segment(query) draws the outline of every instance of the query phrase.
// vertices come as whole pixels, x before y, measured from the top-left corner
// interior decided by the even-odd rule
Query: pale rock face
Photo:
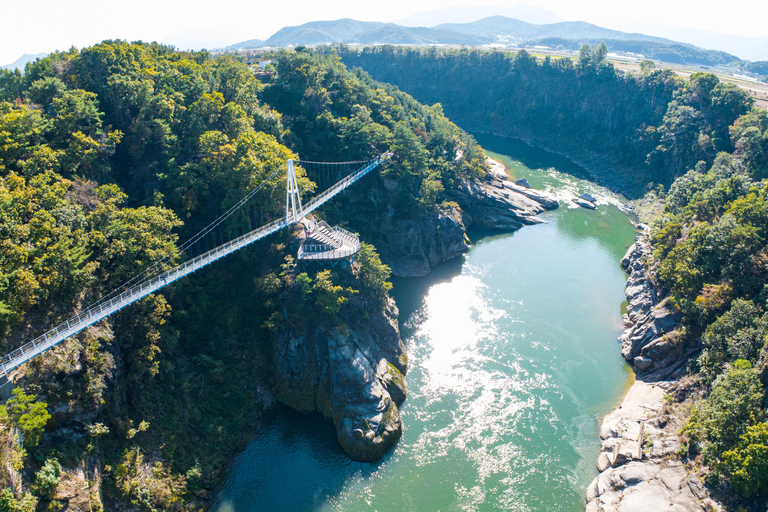
[[[650,256],[651,246],[643,240],[639,240],[628,249],[621,263],[629,273],[625,292],[628,303],[625,324],[625,330],[620,339],[622,343],[622,356],[634,364],[637,372],[643,374],[660,370],[671,366],[678,362],[683,355],[682,348],[671,338],[666,335],[676,329],[681,321],[681,316],[667,308],[660,306],[661,300],[659,293],[647,273],[644,262]]]
[[[673,339],[663,336],[679,325],[679,317],[669,310],[659,307],[660,298],[642,261],[651,249],[645,241],[639,239],[627,252],[621,263],[630,273],[626,289],[628,309],[624,319],[625,331],[621,338],[623,356],[633,362],[637,373],[642,375],[633,385],[620,406],[605,417],[600,428],[602,444],[597,464],[600,474],[589,486],[586,495],[586,512],[701,512],[722,509],[721,505],[712,499],[697,474],[689,473],[678,455],[681,445],[678,433],[682,426],[680,418],[664,414],[664,396],[678,384],[673,380],[663,380],[675,376],[680,365],[686,361],[688,356],[676,347]]]

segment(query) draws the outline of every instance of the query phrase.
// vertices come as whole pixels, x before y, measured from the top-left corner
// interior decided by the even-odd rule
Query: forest
[[[0,69],[0,345],[4,354],[88,305],[152,263],[173,259],[179,244],[219,215],[288,158],[331,161],[366,159],[392,148],[396,155],[381,174],[399,185],[397,194],[382,194],[394,215],[411,220],[435,214],[461,180],[486,175],[485,154],[472,138],[446,119],[439,107],[425,107],[398,90],[346,69],[336,56],[322,56],[307,50],[281,51],[272,56],[275,73],[268,84],[257,80],[249,67],[231,56],[176,51],[163,45],[115,40],[78,50],[55,53],[29,64],[23,74]],[[60,510],[63,505],[87,510],[203,510],[228,460],[251,440],[271,393],[271,344],[280,323],[306,330],[320,323],[330,330],[350,320],[352,303],[374,313],[388,302],[390,271],[372,245],[364,243],[352,269],[302,269],[294,259],[297,242],[292,233],[282,232],[146,299],[77,335],[14,372],[13,396],[0,410],[0,477],[4,482],[0,511]],[[362,233],[372,230],[371,222],[332,204],[318,214]],[[380,176],[369,176],[360,189],[383,189]],[[76,489],[79,501],[62,502],[62,488]],[[85,476],[86,485],[72,476],[79,469]]]
[[[693,468],[704,468],[707,486],[732,510],[765,510],[768,497],[768,410],[765,389],[768,384],[768,144],[768,111],[755,107],[746,93],[708,73],[695,73],[687,81],[645,62],[639,74],[622,74],[605,60],[606,47],[583,45],[577,59],[537,59],[523,50],[514,55],[465,49],[445,51],[394,48],[336,49],[347,64],[360,66],[375,77],[398,85],[422,101],[439,101],[452,119],[475,130],[520,137],[585,163],[599,181],[644,199],[639,204],[656,204],[646,213],[654,254],[645,263],[668,304],[683,316],[680,328],[665,334],[681,354],[692,353],[686,378],[672,399],[680,404],[686,419],[680,456]]]
[[[319,53],[304,48],[274,51],[269,76],[260,81],[246,65],[231,56],[181,52],[162,45],[116,41],[53,54],[28,65],[24,74],[0,69],[0,349],[6,352],[103,296],[134,273],[174,253],[178,246],[288,158],[328,161],[356,160],[392,149],[395,155],[379,176],[366,177],[360,188],[377,191],[393,217],[414,222],[453,207],[462,181],[486,177],[483,149],[447,117],[469,130],[520,137],[581,162],[602,184],[663,206],[650,225],[655,252],[647,264],[672,305],[683,315],[683,326],[671,335],[683,350],[697,350],[690,364],[690,383],[675,397],[686,409],[684,459],[708,469],[708,483],[729,505],[764,508],[768,494],[768,418],[764,390],[768,382],[768,184],[768,113],[754,107],[748,94],[708,73],[696,73],[687,81],[646,61],[638,74],[622,74],[606,61],[607,46],[583,46],[577,59],[539,59],[524,51],[512,55],[495,51],[336,47]],[[352,270],[304,271],[294,260],[296,237],[281,232],[251,251],[243,251],[132,306],[34,360],[13,375],[16,385],[10,400],[0,408],[1,511],[60,510],[60,488],[79,485],[70,475],[79,467],[89,484],[81,493],[89,510],[203,510],[227,462],[253,435],[270,394],[272,340],[280,322],[308,329],[313,325],[342,326],[361,302],[372,312],[384,307],[391,284],[384,249],[365,244]],[[319,215],[367,236],[376,230],[372,218],[331,204]]]
[[[359,66],[378,80],[394,84],[424,103],[440,103],[450,118],[469,131],[514,136],[568,156],[596,174],[600,181],[632,197],[642,196],[649,183],[670,185],[675,178],[703,160],[710,166],[720,151],[734,151],[728,128],[751,108],[752,101],[745,92],[730,84],[720,83],[714,75],[697,72],[686,82],[667,69],[656,69],[651,61],[644,61],[639,74],[620,74],[606,58],[608,49],[605,44],[582,46],[576,59],[546,57],[540,60],[524,50],[512,54],[499,51],[414,49],[386,46],[357,49],[342,46],[334,49],[349,66]]]

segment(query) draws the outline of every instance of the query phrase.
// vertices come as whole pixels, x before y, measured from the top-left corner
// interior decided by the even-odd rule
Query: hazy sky
[[[643,22],[702,29],[747,36],[768,36],[768,3],[764,0],[731,0],[727,2],[706,0],[548,0],[521,2],[517,0],[389,0],[385,2],[296,0],[290,1],[261,0],[245,2],[238,0],[134,0],[119,3],[102,0],[0,0],[2,25],[0,32],[0,64],[11,63],[25,53],[40,53],[66,49],[73,45],[80,48],[94,44],[104,39],[119,39],[168,42],[173,40],[178,47],[181,41],[202,40],[212,42],[211,47],[233,43],[248,39],[265,39],[284,26],[296,25],[315,20],[330,20],[345,17],[368,21],[390,21],[403,18],[421,11],[432,10],[451,5],[460,6],[485,5],[511,6],[520,3],[534,4],[549,10],[566,20],[581,20],[612,28],[628,22]]]

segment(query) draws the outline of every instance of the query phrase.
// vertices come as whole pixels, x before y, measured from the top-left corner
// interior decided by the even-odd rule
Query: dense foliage
[[[459,180],[485,176],[485,156],[474,140],[446,119],[439,106],[424,107],[402,92],[346,70],[337,57],[288,50],[274,55],[272,85],[264,86],[246,65],[228,56],[177,52],[163,45],[108,41],[90,48],[55,53],[28,65],[25,73],[0,74],[0,323],[4,353],[101,297],[153,262],[173,262],[178,238],[185,239],[226,210],[285,161],[297,157],[325,161],[365,159],[391,149],[396,153],[383,175],[403,185],[401,195],[389,199],[397,216],[431,215],[439,202],[449,199]],[[124,310],[26,364],[16,378],[15,396],[0,410],[1,466],[30,475],[24,486],[34,494],[2,493],[0,508],[14,511],[56,506],[56,488],[68,468],[100,466],[102,495],[91,495],[91,508],[115,509],[125,504],[143,510],[198,509],[228,457],[252,437],[269,384],[270,342],[281,324],[307,330],[321,323],[329,330],[342,323],[349,301],[374,313],[388,301],[390,271],[370,244],[364,244],[352,269],[301,268],[292,257],[296,242],[290,233],[281,233],[248,251],[243,251]],[[333,203],[320,214],[354,225]]]
[[[720,152],[710,166],[704,159],[673,183],[664,199],[665,210],[651,233],[655,248],[653,264],[658,282],[668,291],[670,301],[683,315],[683,324],[677,341],[687,350],[701,348],[695,362],[696,378],[703,388],[703,398],[694,402],[686,431],[690,455],[702,452],[703,460],[711,469],[709,484],[720,487],[730,499],[754,505],[765,500],[768,496],[761,456],[765,451],[765,387],[768,382],[768,258],[766,251],[768,236],[768,164],[765,157],[768,146],[768,112],[754,108],[741,116],[728,128],[732,153]]]
[[[623,74],[606,61],[607,45],[601,44],[594,47],[583,45],[575,62],[567,58],[545,58],[540,61],[524,50],[512,54],[495,51],[416,49],[386,46],[357,49],[342,47],[337,50],[346,64],[361,67],[377,79],[395,84],[422,102],[441,102],[450,117],[467,129],[520,137],[568,155],[598,173],[603,182],[632,194],[642,193],[649,182],[669,184],[701,160],[711,164],[718,152],[732,149],[727,127],[749,110],[753,102],[747,93],[730,84],[720,83],[714,75],[697,72],[686,83],[670,70],[654,69],[652,63],[644,65],[640,74]]]

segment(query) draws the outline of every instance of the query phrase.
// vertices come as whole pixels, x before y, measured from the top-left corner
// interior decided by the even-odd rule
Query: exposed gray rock
[[[465,234],[467,227],[466,223],[467,215],[459,208],[454,205],[436,208],[433,215],[420,217],[416,219],[398,217],[392,207],[385,207],[386,215],[374,217],[377,221],[377,228],[367,237],[367,241],[374,244],[379,251],[383,261],[389,265],[395,275],[402,277],[424,276],[430,272],[433,267],[442,262],[461,255],[469,249],[469,242]]]
[[[377,314],[377,308],[354,296],[348,303],[342,326],[327,330],[320,325],[302,332],[288,325],[273,339],[274,373],[274,395],[279,401],[300,412],[319,412],[333,420],[341,446],[353,460],[372,461],[378,459],[386,448],[396,442],[402,432],[402,423],[398,407],[405,399],[406,389],[403,375],[407,372],[407,358],[405,348],[400,338],[397,322],[397,308],[390,299],[383,312]]]
[[[635,365],[635,370],[640,373],[650,373],[677,363],[685,351],[674,335],[670,335],[681,323],[681,315],[663,306],[659,292],[653,283],[645,266],[650,257],[651,246],[641,238],[629,248],[621,263],[629,273],[625,291],[628,303],[625,321],[625,330],[621,337],[623,357]]]
[[[404,209],[402,185],[396,181],[372,175],[365,178],[368,187],[359,187],[351,190],[345,200],[349,201],[348,211],[352,212],[350,226],[363,235],[366,241],[375,245],[383,262],[389,265],[394,275],[401,277],[425,276],[439,263],[457,257],[469,249],[469,240],[465,234],[468,228],[498,231],[511,231],[543,221],[535,217],[546,209],[557,208],[558,202],[545,193],[506,182],[507,177],[502,164],[497,164],[495,174],[489,174],[483,179],[466,179],[461,181],[452,194],[454,202],[442,203],[429,212],[420,212],[416,204]]]
[[[579,198],[592,203],[596,203],[597,201],[597,199],[593,196],[588,193],[583,193]]]
[[[675,341],[674,330],[679,323],[679,317],[669,310],[661,306],[663,302],[645,266],[651,247],[641,239],[630,247],[621,263],[630,273],[626,289],[628,309],[624,319],[626,329],[622,337],[622,355],[633,362],[636,371],[645,375],[633,385],[620,406],[605,417],[600,429],[602,444],[597,463],[600,474],[589,486],[586,495],[586,510],[590,512],[653,512],[661,511],[700,512],[722,509],[721,505],[713,500],[697,475],[689,473],[678,456],[681,444],[677,434],[682,427],[682,419],[664,413],[664,398],[677,383],[672,380],[662,380],[675,375],[691,354],[684,352]]]
[[[572,201],[576,204],[584,208],[591,209],[596,209],[596,205],[593,203],[589,201],[579,198],[573,198]]]
[[[525,178],[521,178],[517,180],[516,179],[515,184],[525,188],[531,188],[531,187],[527,179]]]
[[[499,231],[509,231],[518,229],[524,225],[530,225],[543,222],[534,216],[546,210],[540,203],[521,194],[508,191],[508,187],[513,184],[503,181],[504,189],[499,189],[477,181],[463,180],[458,190],[456,199],[463,211],[470,217],[471,221],[467,223],[467,227]]]
[[[504,182],[504,187],[511,191],[522,195],[538,203],[546,209],[548,210],[557,209],[559,206],[559,202],[553,197],[545,192],[530,188],[526,179],[525,181],[526,185],[522,185],[517,182],[513,183],[509,182]]]

